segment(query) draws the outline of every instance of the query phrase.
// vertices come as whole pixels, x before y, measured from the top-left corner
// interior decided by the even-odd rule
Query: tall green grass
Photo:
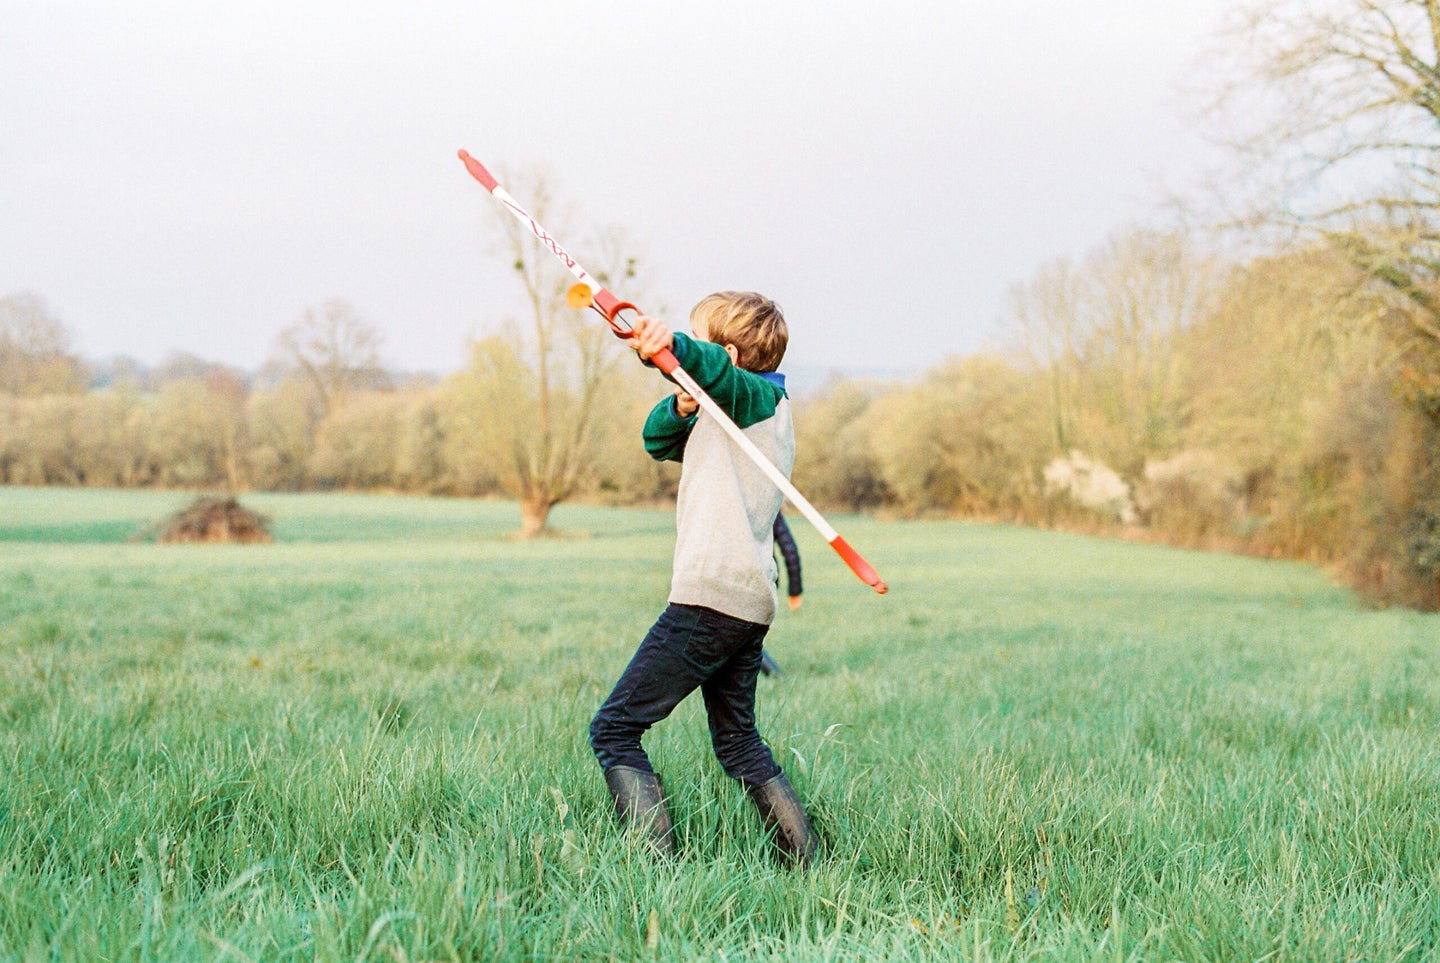
[[[826,858],[809,873],[788,873],[774,861],[746,800],[713,763],[698,699],[646,738],[671,798],[681,856],[657,863],[619,833],[585,737],[589,718],[665,600],[673,521],[667,513],[560,507],[553,520],[573,537],[527,544],[508,539],[519,512],[505,503],[355,496],[247,496],[275,519],[277,544],[240,547],[168,546],[125,540],[186,501],[166,494],[0,489],[0,959],[469,960],[513,959],[1432,959],[1440,950],[1440,624],[1434,616],[1364,610],[1311,568],[994,526],[837,520],[893,586],[889,597],[874,598],[811,533],[796,528],[806,563],[806,606],[779,617],[768,644],[786,675],[760,681],[761,725],[826,837]]]

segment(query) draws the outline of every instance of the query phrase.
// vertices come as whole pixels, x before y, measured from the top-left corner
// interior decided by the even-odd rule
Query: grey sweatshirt
[[[677,534],[670,602],[708,607],[739,619],[769,625],[775,617],[777,571],[773,556],[773,525],[784,498],[779,491],[735,444],[711,416],[703,412],[681,419],[672,396],[657,404],[648,417],[643,431],[646,450],[656,459],[683,462],[677,505]],[[676,333],[674,351],[682,366],[788,478],[794,462],[793,427],[782,375],[758,374],[733,366],[724,348]]]

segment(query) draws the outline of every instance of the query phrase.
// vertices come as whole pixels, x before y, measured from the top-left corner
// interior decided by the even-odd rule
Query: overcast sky
[[[373,5],[299,0],[242,3],[0,0],[0,294],[36,293],[74,334],[74,349],[93,360],[122,352],[153,363],[174,349],[253,369],[268,357],[277,331],[330,298],[344,298],[385,334],[384,356],[391,366],[447,372],[463,366],[466,341],[519,312],[517,283],[488,241],[493,203],[454,156],[462,146],[494,169],[545,166],[584,224],[622,226],[640,255],[648,308],[682,322],[690,304],[716,288],[756,288],[780,301],[790,322],[792,365],[918,368],[993,340],[1010,288],[1056,257],[1078,256],[1123,225],[1149,218],[1162,191],[1180,182],[1203,147],[1181,88],[1232,0],[960,0],[859,2],[635,2],[615,4],[522,0]],[[584,264],[583,245],[560,236]]]

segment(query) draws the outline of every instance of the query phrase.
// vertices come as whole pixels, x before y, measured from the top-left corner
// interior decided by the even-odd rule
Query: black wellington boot
[[[747,791],[758,809],[767,830],[775,829],[774,840],[786,865],[801,868],[812,863],[819,850],[819,838],[812,829],[803,807],[787,777],[782,773],[762,785],[748,787]]]
[[[663,855],[671,855],[674,850],[672,822],[667,810],[660,776],[630,767],[616,765],[605,773],[606,783],[614,799],[616,812],[625,828],[643,836],[654,850]]]

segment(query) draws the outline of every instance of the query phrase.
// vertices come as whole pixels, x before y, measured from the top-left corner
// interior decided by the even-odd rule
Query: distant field
[[[560,507],[552,520],[572,537],[517,544],[518,510],[509,503],[351,495],[246,496],[275,520],[276,544],[245,547],[166,546],[127,540],[187,501],[183,494],[0,489],[0,960],[426,960],[567,959],[1432,960],[1440,951],[1440,619],[1403,611],[1367,612],[1313,568],[988,525],[835,519],[893,587],[883,599],[863,588],[810,532],[794,525],[806,560],[806,606],[780,615],[768,646],[787,674],[760,682],[761,726],[812,812],[828,852],[814,871],[792,875],[773,862],[747,802],[712,761],[697,699],[646,741],[670,791],[682,855],[664,864],[626,847],[584,737],[589,718],[665,600],[674,522],[667,512]]]

